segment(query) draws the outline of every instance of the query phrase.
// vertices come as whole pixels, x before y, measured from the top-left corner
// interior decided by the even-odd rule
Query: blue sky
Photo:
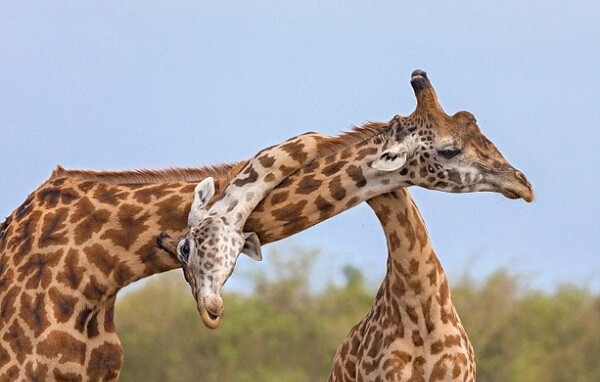
[[[464,109],[474,113],[483,132],[497,145],[510,162],[526,174],[536,189],[537,199],[532,205],[491,194],[457,195],[412,189],[440,258],[452,281],[467,271],[480,278],[501,265],[524,275],[533,287],[551,290],[559,283],[570,282],[600,290],[600,243],[599,162],[593,144],[599,140],[600,89],[600,2],[529,1],[525,2],[335,2],[90,2],[0,3],[0,216],[7,216],[48,176],[57,163],[69,168],[116,169],[196,166],[250,157],[262,148],[309,130],[332,135],[369,120],[387,121],[396,114],[408,115],[416,105],[409,81],[411,71],[419,67],[426,70],[448,114]],[[316,277],[328,277],[327,271],[350,263],[364,270],[372,284],[378,283],[385,269],[386,246],[379,225],[367,205],[362,205],[303,233],[268,247],[285,252],[294,245],[323,248]],[[251,263],[243,260],[238,268],[250,269]]]

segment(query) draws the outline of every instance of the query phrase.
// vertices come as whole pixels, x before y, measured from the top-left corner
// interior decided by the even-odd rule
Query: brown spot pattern
[[[315,179],[315,175],[307,175],[299,182],[296,191],[296,193],[303,195],[311,194],[319,189],[323,182],[321,180]]]
[[[104,344],[93,350],[90,355],[90,359],[87,370],[88,376],[91,380],[109,380],[116,379],[122,362],[122,348],[116,344],[105,342]]]
[[[30,295],[26,293],[22,293],[20,303],[21,303],[19,316],[33,332],[36,337],[40,336],[47,327],[48,327],[49,323],[45,309],[46,303],[46,297],[44,293],[37,293],[34,298]]]
[[[9,353],[4,347],[4,346],[2,342],[0,342],[0,368],[4,367],[9,362],[11,358]]]
[[[90,239],[91,233],[98,233],[108,221],[110,217],[110,211],[106,209],[96,209],[87,197],[77,202],[75,210],[70,219],[70,223],[77,223],[74,231],[75,235],[75,243],[79,245]]]
[[[264,177],[264,181],[268,183],[274,182],[276,178],[274,174],[273,173],[269,173]]]
[[[134,193],[134,197],[138,202],[143,204],[147,204],[151,203],[153,199],[156,200],[160,199],[167,195],[171,192],[169,184],[160,184],[158,185],[154,185],[137,190]]]
[[[334,209],[334,205],[328,201],[320,195],[315,199],[315,204],[321,215],[321,218],[325,218],[330,216],[333,213]]]
[[[129,196],[129,193],[121,190],[116,187],[110,186],[106,184],[99,183],[95,189],[93,196],[94,199],[101,203],[110,205],[111,206],[116,206],[123,201]]]
[[[347,163],[347,161],[337,161],[325,167],[321,170],[321,174],[322,174],[327,177],[331,176],[335,174],[341,170]]]
[[[131,269],[125,264],[121,263],[116,268],[114,271],[113,278],[117,286],[122,286],[126,285],[134,279],[135,275]]]
[[[9,328],[9,329],[5,334],[2,339],[9,345],[11,349],[16,355],[17,361],[22,364],[25,359],[25,355],[31,353],[33,349],[31,342],[26,335],[24,330],[16,319]]]
[[[6,292],[2,294],[2,297],[0,301],[0,322],[3,322],[3,326],[8,323],[16,311],[15,305],[19,292],[20,288],[18,286],[14,286]]]
[[[51,253],[33,253],[22,266],[18,270],[20,273],[18,277],[19,281],[29,277],[25,287],[29,289],[34,289],[39,287],[46,288],[49,286],[52,280],[52,272],[58,264],[63,251],[61,250]]]
[[[282,191],[280,192],[274,192],[269,196],[271,196],[271,200],[270,201],[272,205],[276,205],[281,203],[287,200],[289,196],[289,192],[287,191]]]
[[[55,380],[63,382],[83,382],[83,376],[68,372],[64,373],[56,367],[53,371],[53,376]]]
[[[361,148],[357,153],[355,157],[355,161],[362,161],[365,157],[377,154],[378,150],[376,147],[364,147],[366,148]]]
[[[51,359],[57,359],[58,363],[74,362],[80,364],[84,363],[86,351],[86,344],[67,333],[55,330],[49,333],[46,339],[40,342],[37,347],[37,351],[39,354]]]
[[[110,254],[101,244],[95,244],[84,248],[83,251],[87,257],[88,261],[92,264],[96,266],[104,275],[109,275],[115,268],[119,261],[118,257]]]
[[[265,168],[270,168],[274,163],[275,162],[275,158],[266,154],[257,158],[260,164]]]
[[[31,251],[37,225],[42,215],[41,211],[36,210],[31,212],[28,217],[28,218],[23,221],[17,230],[18,234],[14,235],[12,239],[8,242],[8,247],[12,250],[16,249],[13,259],[13,265],[17,266]]]
[[[174,230],[173,229],[182,230],[186,227],[188,214],[191,207],[191,197],[188,202],[184,203],[184,198],[179,195],[174,195],[156,204],[158,205],[157,213],[159,217],[158,223],[159,223],[161,231]],[[193,192],[193,189],[190,194]]]
[[[37,196],[38,203],[42,206],[50,209],[56,207],[60,198],[60,189],[56,187],[49,187],[47,188],[43,188],[38,191]]]
[[[346,194],[346,190],[343,187],[341,181],[341,177],[338,175],[332,179],[329,185],[329,190],[331,195],[335,200],[339,201],[345,198]]]
[[[290,203],[283,207],[276,209],[272,210],[271,214],[276,220],[285,222],[289,222],[299,218],[302,214],[301,213],[304,208],[307,204],[307,201],[301,200],[295,203]]]
[[[33,382],[44,382],[48,380],[47,376],[49,368],[47,365],[36,363],[36,368],[30,361],[25,367],[25,375],[28,381]]]
[[[43,219],[43,224],[38,244],[42,248],[52,245],[63,245],[67,244],[68,240],[66,236],[66,232],[62,232],[66,227],[66,221],[68,214],[68,210],[66,207],[58,209],[54,212],[48,212]]]
[[[57,322],[62,323],[66,322],[73,316],[76,303],[77,305],[78,299],[75,297],[66,295],[60,292],[58,288],[54,287],[49,289],[48,294],[49,297],[52,302],[52,306],[54,311],[54,317]]]
[[[285,144],[279,147],[284,151],[294,160],[301,164],[305,163],[308,157],[307,153],[304,152],[303,149],[305,145],[303,143],[291,141],[291,142]]]
[[[258,178],[258,174],[256,170],[254,170],[253,166],[251,164],[241,173],[247,177],[243,178],[238,178],[233,181],[232,184],[238,187],[242,187],[247,184],[254,183]]]
[[[419,347],[423,346],[424,342],[418,330],[413,330],[412,335],[412,341],[414,345],[414,346]]]
[[[111,229],[106,231],[101,237],[101,239],[109,239],[116,245],[128,250],[141,234],[145,232],[150,227],[145,224],[149,219],[150,217],[149,211],[145,211],[143,207],[129,204],[125,204],[121,206],[117,215],[120,229]]]
[[[89,300],[98,301],[102,300],[108,290],[107,286],[99,282],[97,278],[93,274],[89,281],[86,285],[83,291],[83,296]]]
[[[62,271],[58,273],[57,278],[58,281],[68,287],[74,290],[77,290],[83,278],[84,273],[86,271],[84,267],[78,265],[79,263],[79,252],[74,249],[70,249],[68,253],[65,258]]]

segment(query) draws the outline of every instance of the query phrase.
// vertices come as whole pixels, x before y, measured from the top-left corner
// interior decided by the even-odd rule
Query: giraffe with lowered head
[[[113,320],[114,304],[118,291],[136,280],[181,266],[170,254],[156,248],[156,232],[166,231],[177,237],[184,234],[196,183],[209,176],[214,178],[217,197],[243,166],[244,162],[236,164],[196,169],[150,170],[115,172],[98,172],[57,168],[49,179],[34,191],[0,226],[0,380],[116,380],[122,361],[122,350]],[[244,232],[255,232],[263,244],[282,239],[310,227],[371,197],[364,192],[365,184],[353,165],[347,162],[350,148],[400,123],[409,129],[426,128],[446,139],[454,139],[450,132],[465,131],[454,142],[461,151],[450,159],[477,162],[488,183],[488,189],[528,200],[534,196],[531,186],[519,172],[508,165],[494,147],[486,144],[482,151],[465,136],[480,134],[472,119],[441,114],[431,97],[429,87],[419,85],[423,78],[411,81],[417,97],[417,110],[410,116],[396,118],[389,123],[371,123],[321,143],[317,148],[317,157],[327,157],[318,170],[313,162],[293,173],[271,191],[257,206],[246,221]],[[449,188],[458,174],[447,172]],[[439,155],[450,155],[443,150]]]
[[[194,190],[194,199],[188,218],[189,230],[184,239],[179,242],[177,249],[169,251],[181,262],[186,280],[190,283],[202,320],[207,327],[214,329],[220,326],[223,317],[224,305],[220,293],[222,287],[233,271],[239,253],[244,253],[256,260],[262,260],[261,244],[256,233],[243,231],[248,216],[265,195],[296,169],[316,157],[318,144],[324,142],[326,138],[316,133],[307,133],[290,139],[284,143],[264,149],[251,159],[229,183],[215,203],[208,209],[207,205],[215,193],[214,180],[211,176],[201,181]],[[163,241],[163,235],[157,239],[160,246]]]

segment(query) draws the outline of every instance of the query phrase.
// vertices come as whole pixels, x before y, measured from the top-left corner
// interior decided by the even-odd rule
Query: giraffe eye
[[[188,240],[184,240],[183,244],[180,247],[179,251],[180,259],[185,263],[187,263],[189,258],[190,248],[189,242]]]
[[[459,149],[447,149],[443,150],[438,150],[438,154],[447,159],[450,159],[460,154],[461,150]]]

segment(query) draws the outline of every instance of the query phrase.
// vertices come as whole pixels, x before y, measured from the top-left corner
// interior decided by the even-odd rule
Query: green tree
[[[296,249],[282,254],[270,253],[274,258],[270,266],[260,268],[249,276],[253,287],[252,293],[228,293],[224,295],[227,309],[223,327],[216,331],[207,330],[202,324],[195,303],[179,270],[153,277],[138,288],[120,297],[117,304],[116,321],[125,352],[124,366],[121,375],[121,381],[298,381],[317,381],[326,379],[336,350],[349,331],[369,310],[373,302],[375,291],[365,285],[364,277],[358,269],[348,266],[340,270],[346,279],[342,285],[330,284],[320,291],[311,290],[310,277],[319,251]],[[479,284],[466,276],[452,287],[452,297],[475,349],[479,381],[600,381],[600,296],[585,289],[571,286],[561,286],[553,293],[544,293],[526,288],[522,279],[502,268]]]

